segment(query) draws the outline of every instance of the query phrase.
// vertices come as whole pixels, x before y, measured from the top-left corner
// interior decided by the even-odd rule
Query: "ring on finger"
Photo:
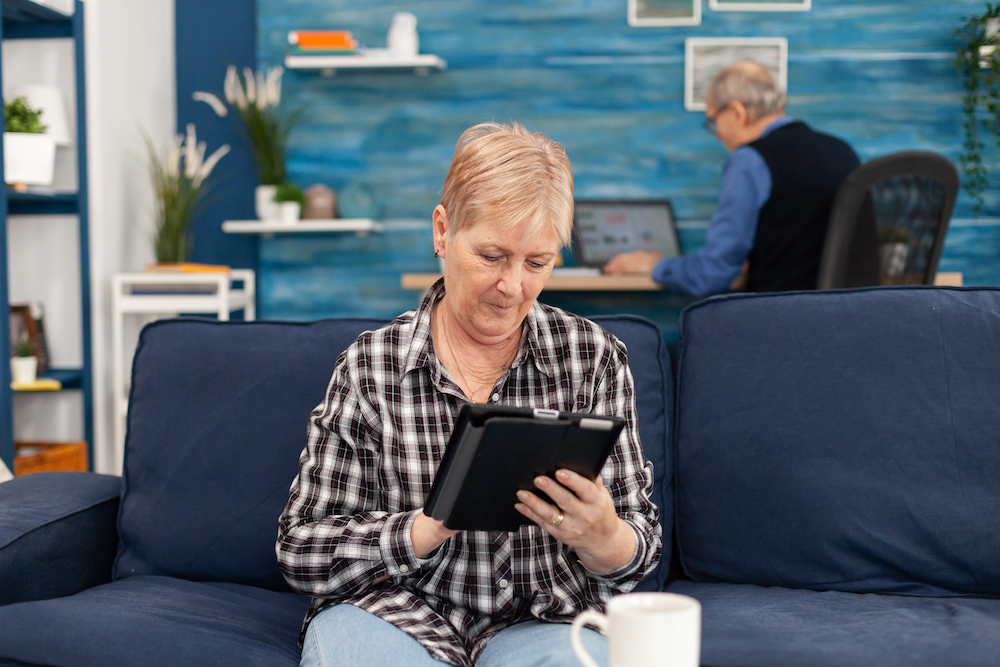
[[[561,511],[557,513],[556,517],[550,520],[550,524],[554,527],[559,527],[565,519],[564,515]]]

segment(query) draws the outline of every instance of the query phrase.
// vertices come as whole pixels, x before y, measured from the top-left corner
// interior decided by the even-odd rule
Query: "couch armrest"
[[[71,595],[91,587],[111,580],[112,565],[117,549],[117,515],[121,486],[121,478],[91,473],[38,473],[25,476],[0,484],[0,582],[0,605]]]

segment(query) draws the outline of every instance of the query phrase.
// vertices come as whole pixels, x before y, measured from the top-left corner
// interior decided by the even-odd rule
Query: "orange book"
[[[288,32],[288,42],[302,50],[347,50],[356,48],[357,44],[350,31],[338,30],[298,30]]]
[[[228,273],[231,267],[224,265],[216,265],[182,262],[170,263],[160,263],[147,265],[146,270],[153,272],[195,273]]]

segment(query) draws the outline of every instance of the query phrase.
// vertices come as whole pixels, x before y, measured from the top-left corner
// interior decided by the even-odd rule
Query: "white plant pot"
[[[264,221],[274,221],[279,219],[279,209],[278,204],[273,200],[278,187],[274,185],[261,185],[256,187],[255,192],[255,208],[258,219]]]
[[[279,202],[279,217],[282,223],[291,225],[299,222],[301,214],[301,204],[298,202]]]
[[[52,135],[5,132],[3,137],[4,147],[4,179],[7,184],[43,185],[50,186],[53,182],[56,148],[56,140]]]
[[[12,378],[15,383],[22,384],[31,384],[36,380],[38,360],[34,355],[29,357],[11,357],[10,361]]]
[[[904,271],[909,248],[909,244],[905,243],[882,243],[879,248],[880,270],[883,275],[892,276],[896,276],[901,275]]]

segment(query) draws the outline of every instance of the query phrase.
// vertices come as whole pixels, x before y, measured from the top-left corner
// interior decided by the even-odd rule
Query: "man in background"
[[[704,247],[694,254],[665,258],[656,252],[641,250],[616,256],[603,267],[606,274],[643,273],[672,290],[705,297],[731,288],[757,292],[814,289],[833,198],[847,175],[861,163],[850,146],[840,139],[813,131],[804,123],[785,116],[786,96],[770,72],[759,64],[743,60],[724,69],[713,78],[707,91],[705,126],[732,153],[725,163],[718,205],[710,223]]]

